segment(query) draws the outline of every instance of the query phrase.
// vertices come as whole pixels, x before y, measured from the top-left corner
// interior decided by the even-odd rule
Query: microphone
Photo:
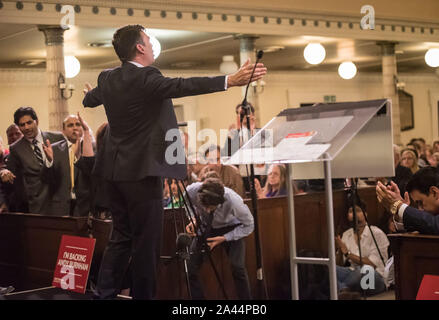
[[[192,238],[188,233],[179,233],[176,240],[176,248],[177,252],[179,252],[183,251],[191,244]]]
[[[240,122],[242,123],[243,118],[247,113],[247,96],[250,83],[255,71],[257,64],[259,61],[263,56],[263,50],[259,50],[257,53],[256,60],[251,76],[248,83],[246,87],[245,96],[241,104]]]

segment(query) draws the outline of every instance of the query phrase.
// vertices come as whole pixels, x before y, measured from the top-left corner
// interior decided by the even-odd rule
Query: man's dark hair
[[[348,210],[351,208],[353,208],[354,204],[358,207],[365,213],[366,213],[366,203],[361,200],[357,195],[353,195],[350,193],[349,192],[347,200]]]
[[[142,25],[128,25],[117,30],[114,34],[112,43],[115,51],[119,58],[122,62],[126,62],[131,60],[135,57],[136,53],[136,45],[139,43],[144,45],[141,35],[141,33],[144,28]]]
[[[14,122],[18,127],[19,121],[23,116],[28,115],[34,120],[38,120],[37,114],[36,114],[35,110],[31,107],[21,107],[17,109],[14,114]]]
[[[204,181],[202,185],[198,191],[198,199],[203,206],[218,205],[223,204],[225,200],[224,195],[225,192],[223,183],[219,179],[215,178],[209,178]]]
[[[203,182],[208,179],[211,178],[221,179],[220,178],[220,177],[218,173],[212,169],[212,170],[205,172],[202,176],[200,180],[202,181],[200,182]]]
[[[208,154],[213,151],[217,150],[217,151],[220,155],[221,151],[221,148],[218,146],[213,144],[211,145],[205,150],[204,154],[207,159]]]
[[[419,192],[428,196],[430,192],[429,189],[433,186],[439,187],[439,175],[437,169],[432,167],[426,167],[421,169],[415,173],[407,184],[406,191],[410,193],[415,190],[419,191]]]
[[[247,102],[247,104],[250,108],[251,112],[251,114],[254,114],[255,112],[255,110],[251,103]],[[236,114],[238,114],[238,109],[243,106],[241,105],[243,104],[238,104],[235,109]]]

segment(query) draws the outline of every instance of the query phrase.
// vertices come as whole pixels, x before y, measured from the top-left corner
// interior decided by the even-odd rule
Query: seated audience
[[[181,181],[179,181],[177,186],[177,180],[175,179],[164,179],[164,200],[163,202],[164,208],[170,209],[171,208],[178,208],[183,207],[184,203],[180,193],[178,187],[180,187],[181,192],[185,192]],[[171,184],[169,187],[169,182],[171,182]]]
[[[208,171],[216,171],[219,175],[222,182],[225,186],[233,190],[237,193],[243,198],[245,197],[243,182],[241,177],[237,168],[233,166],[221,164],[220,157],[221,148],[215,145],[211,145],[205,152],[205,157],[208,164],[201,170],[200,174],[203,175]]]
[[[394,154],[394,155],[395,176],[390,179],[395,182],[398,186],[400,190],[402,196],[405,192],[406,186],[408,182],[412,176],[412,172],[409,168],[402,165],[401,164],[401,153],[400,148],[396,145],[393,146]]]
[[[358,202],[361,205],[355,205],[355,209],[357,218],[357,225],[361,249],[361,261],[357,235],[353,227],[344,232],[341,238],[338,235],[335,240],[337,249],[343,254],[343,258],[344,266],[336,266],[337,280],[338,288],[340,296],[354,292],[363,292],[368,295],[376,294],[386,290],[386,283],[384,277],[384,270],[388,255],[389,242],[384,232],[376,226],[367,227],[365,216],[367,214],[364,203]],[[362,265],[367,265],[374,268],[375,288],[362,288],[361,284],[361,280],[365,274],[360,273]],[[348,212],[348,221],[352,224],[354,220],[353,213],[353,205],[352,202]],[[376,243],[372,240],[374,235]]]
[[[258,179],[255,179],[255,186],[258,198],[267,198],[281,196],[285,196],[287,193],[286,178],[287,180],[286,173],[286,167],[282,164],[272,164],[268,170],[267,180],[265,186],[262,188]]]
[[[430,146],[426,146],[426,150],[425,153],[428,165],[436,168],[438,165],[438,161],[434,155],[433,152],[433,148]]]
[[[433,142],[433,153],[439,152],[439,140],[437,140]]]
[[[418,154],[416,150],[408,148],[406,148],[401,151],[401,165],[408,168],[412,171],[413,174],[417,172],[419,170],[418,161]]]
[[[189,155],[188,154],[187,163],[187,184],[189,185],[195,182],[199,182],[200,180],[200,174],[205,165],[203,165],[199,160],[205,157],[202,154],[198,153],[193,153]]]

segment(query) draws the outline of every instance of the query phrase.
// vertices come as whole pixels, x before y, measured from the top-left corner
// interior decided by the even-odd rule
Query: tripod
[[[211,256],[211,251],[207,243],[207,239],[211,228],[211,223],[206,226],[203,222],[193,206],[191,199],[182,180],[176,180],[179,196],[183,204],[183,211],[185,212],[187,220],[194,226],[195,239],[193,239],[186,233],[181,233],[177,235],[177,242],[176,240],[177,251],[173,257],[164,257],[170,260],[175,258],[183,260],[188,294],[190,300],[193,297],[190,284],[188,266],[188,261],[192,255],[198,254],[207,255],[209,261],[218,283],[225,298],[228,299],[228,297],[218,271]],[[177,229],[177,224],[174,217],[174,225],[176,231]],[[171,191],[171,203],[175,203],[172,199],[173,195]],[[191,242],[196,241],[195,245],[191,246]],[[183,187],[184,193],[181,187]]]
[[[260,242],[259,231],[258,216],[257,197],[255,184],[255,180],[254,165],[250,163],[250,176],[248,170],[248,165],[245,165],[247,173],[248,185],[249,183],[252,203],[253,215],[255,221],[254,226],[256,256],[257,277],[258,284],[263,286],[264,295],[267,300],[268,296],[267,287],[265,281],[262,262],[262,252]],[[251,139],[252,135],[250,123],[250,115],[251,111],[250,107],[247,102],[246,97],[241,105],[242,110],[240,116],[240,131],[238,134],[242,133],[243,120],[246,116],[246,120],[248,139],[247,141]],[[243,140],[244,137],[240,135],[239,140],[240,148],[241,146],[241,137]]]
[[[380,249],[377,242],[373,231],[369,223],[364,205],[360,198],[358,194],[357,182],[358,178],[352,178],[351,181],[350,194],[352,201],[353,217],[354,233],[356,234],[359,253],[360,263],[360,267],[364,266],[363,265],[363,261],[361,249],[361,244],[359,231],[356,208],[357,204],[361,209],[367,226],[369,230],[381,260],[384,266],[386,265]],[[362,290],[364,299],[365,297],[365,292],[366,291]]]

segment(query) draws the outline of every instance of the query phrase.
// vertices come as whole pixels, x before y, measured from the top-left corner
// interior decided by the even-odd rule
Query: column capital
[[[240,40],[240,51],[254,51],[255,47],[255,41],[260,37],[253,35],[237,34],[239,35],[235,35],[235,39]]]
[[[376,44],[380,46],[381,46],[381,51],[383,56],[387,56],[394,55],[395,53],[395,46],[400,43],[399,42],[383,41],[377,41]]]
[[[64,31],[69,29],[65,29],[58,25],[38,25],[38,30],[43,32],[45,36],[45,44],[48,46],[56,45],[60,45],[63,44],[64,40],[63,35]]]

